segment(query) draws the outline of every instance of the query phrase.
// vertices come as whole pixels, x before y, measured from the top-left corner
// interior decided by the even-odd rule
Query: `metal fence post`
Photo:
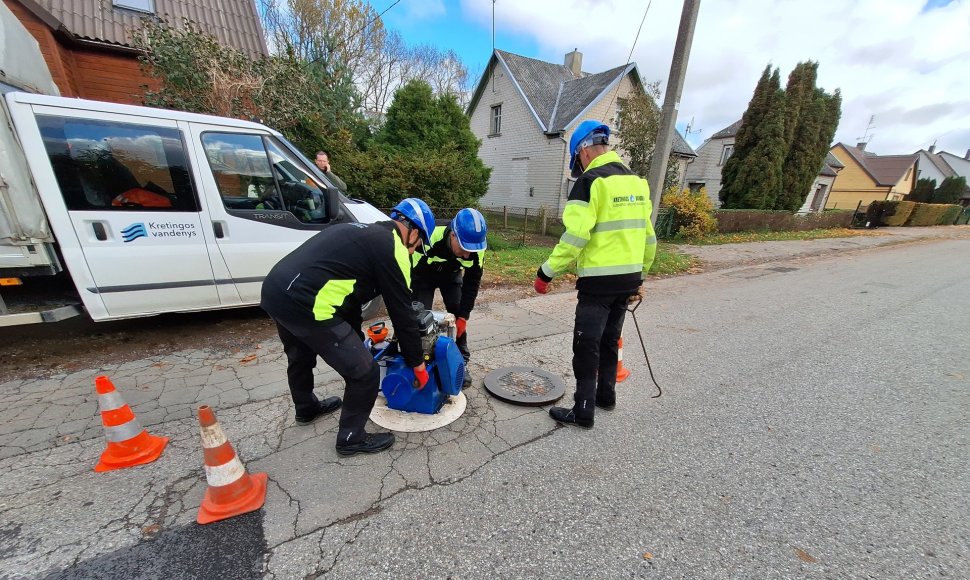
[[[507,206],[503,206],[503,229],[508,229],[508,208]]]
[[[528,223],[529,209],[525,208],[524,216],[524,220],[522,234],[522,244],[525,245],[526,241],[526,235]]]

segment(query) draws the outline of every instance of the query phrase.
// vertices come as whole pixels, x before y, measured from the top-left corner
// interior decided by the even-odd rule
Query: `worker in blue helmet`
[[[481,284],[487,239],[487,227],[485,219],[481,212],[472,208],[463,208],[452,219],[439,221],[433,231],[426,251],[421,255],[413,254],[412,288],[415,300],[423,303],[426,308],[431,308],[436,290],[440,291],[446,310],[455,316],[457,329],[456,343],[466,362],[469,358],[467,323],[475,304]],[[465,378],[466,384],[472,381],[466,368]]]
[[[559,423],[589,428],[593,427],[595,409],[612,410],[617,402],[615,388],[619,341],[628,301],[640,295],[643,276],[651,267],[656,251],[656,238],[651,221],[650,191],[646,181],[632,172],[609,146],[610,128],[598,121],[586,120],[579,124],[571,136],[569,168],[576,181],[569,194],[562,218],[566,230],[548,258],[537,271],[534,287],[537,292],[546,293],[553,278],[576,264],[578,298],[573,337],[573,367],[576,384],[573,407],[552,407],[549,414]]]
[[[329,225],[277,263],[262,284],[261,307],[274,319],[287,359],[287,378],[296,413],[296,424],[305,425],[342,407],[338,427],[336,449],[339,454],[373,453],[389,448],[395,439],[392,433],[367,433],[364,428],[379,392],[380,371],[369,350],[363,346],[362,305],[381,295],[393,324],[400,351],[422,388],[428,379],[417,321],[412,310],[410,255],[429,242],[435,221],[430,208],[422,200],[411,198],[400,202],[391,213],[391,220],[371,224],[349,223]],[[344,399],[334,396],[320,400],[315,396],[313,371],[319,356],[345,380]]]

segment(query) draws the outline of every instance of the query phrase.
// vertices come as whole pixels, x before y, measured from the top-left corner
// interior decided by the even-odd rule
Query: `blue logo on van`
[[[134,223],[121,230],[122,238],[125,243],[133,241],[141,237],[149,237],[144,223]]]

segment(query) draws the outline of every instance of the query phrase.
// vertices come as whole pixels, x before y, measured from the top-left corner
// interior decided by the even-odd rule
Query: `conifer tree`
[[[756,142],[755,133],[767,110],[770,95],[772,91],[770,87],[772,71],[770,63],[764,70],[756,86],[755,90],[746,110],[742,117],[742,122],[735,136],[734,150],[722,169],[722,187],[719,192],[722,208],[742,208],[739,204],[743,186],[737,181],[739,173]]]
[[[905,198],[908,201],[927,203],[931,202],[934,191],[937,185],[936,180],[931,178],[919,178],[915,187]]]

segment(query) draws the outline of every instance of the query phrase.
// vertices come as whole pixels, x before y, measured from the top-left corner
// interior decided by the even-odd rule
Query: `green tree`
[[[751,105],[743,117],[742,127],[747,120],[752,124],[745,132],[740,151],[737,136],[734,152],[725,165],[722,178],[723,185],[721,192],[722,207],[729,209],[772,209],[781,184],[782,176],[781,171],[785,153],[785,93],[780,87],[780,74],[775,68],[765,84],[760,81]]]
[[[944,179],[943,181],[933,194],[931,203],[940,204],[953,204],[958,203],[961,197],[967,189],[966,177],[960,176],[951,176]]]
[[[643,91],[638,87],[633,90],[628,98],[622,100],[619,110],[617,127],[614,127],[618,149],[630,160],[630,169],[642,177],[647,178],[659,126],[660,112],[655,100],[659,98],[659,82],[643,84]]]
[[[818,62],[801,62],[791,71],[785,91],[781,91],[778,68],[772,70],[770,64],[763,72],[736,135],[734,151],[722,170],[722,188],[719,195],[724,208],[779,209],[795,212],[802,206],[823,163],[838,124],[841,112],[841,94],[837,89],[832,96],[815,86]]]
[[[916,185],[912,191],[906,196],[906,200],[915,202],[930,203],[937,185],[936,180],[931,178],[919,178]]]
[[[349,159],[352,168],[346,178],[349,187],[379,207],[387,207],[409,195],[421,197],[434,207],[451,208],[474,205],[487,190],[490,171],[476,155],[480,144],[471,131],[469,120],[452,94],[434,96],[427,82],[415,80],[398,89],[387,113],[386,121],[365,151],[354,153]]]

